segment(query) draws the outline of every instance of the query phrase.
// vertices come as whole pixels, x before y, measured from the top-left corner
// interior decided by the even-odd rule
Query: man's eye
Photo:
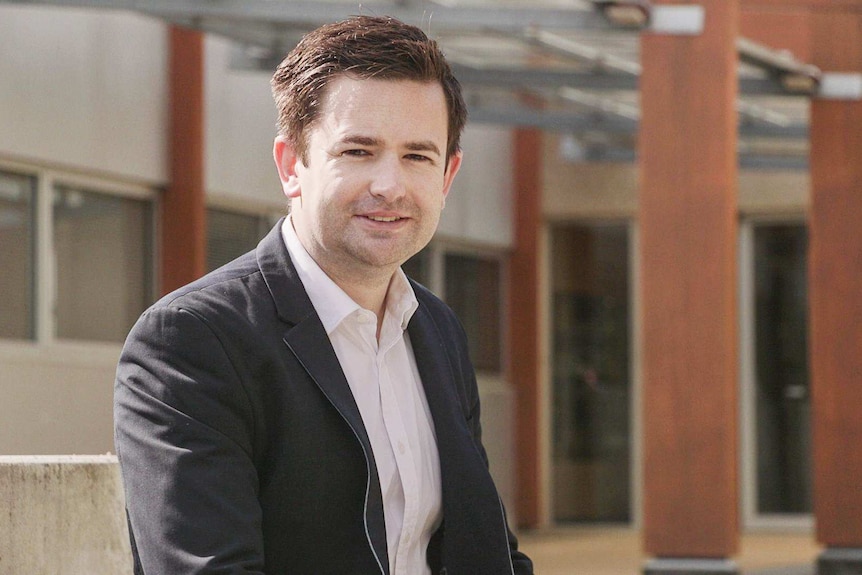
[[[427,162],[431,162],[433,160],[427,156],[426,156],[419,154],[407,154],[409,155],[405,156],[407,159],[415,161]]]
[[[362,156],[369,155],[369,151],[362,149],[350,149],[343,152],[342,151],[342,155],[353,156]]]

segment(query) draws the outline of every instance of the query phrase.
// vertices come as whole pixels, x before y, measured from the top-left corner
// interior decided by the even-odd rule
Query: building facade
[[[815,528],[826,547],[862,547],[862,528],[850,511],[862,508],[859,496],[847,496],[847,477],[860,470],[858,445],[842,460],[851,439],[862,433],[848,411],[859,402],[860,309],[850,295],[862,281],[856,250],[862,243],[854,223],[862,214],[859,103],[850,101],[812,103],[810,168],[738,169],[732,40],[741,32],[831,71],[862,72],[862,54],[828,41],[832,29],[862,45],[859,2],[702,2],[724,24],[706,26],[703,50],[647,38],[643,47],[641,135],[637,162],[597,162],[574,156],[564,133],[470,123],[464,137],[465,160],[434,241],[407,265],[409,272],[442,296],[457,310],[469,332],[483,400],[485,438],[499,486],[516,522],[525,528],[574,523],[609,523],[642,527],[650,555],[725,557],[734,555],[740,528]],[[196,182],[203,197],[197,220],[167,221],[178,190],[176,172],[189,165],[172,129],[191,92],[177,91],[170,70],[178,49],[170,25],[147,16],[99,10],[0,5],[0,396],[0,454],[98,454],[112,451],[111,398],[114,370],[125,333],[183,262],[169,259],[189,248],[203,258],[195,273],[216,267],[251,248],[286,208],[270,158],[275,119],[266,73],[235,68],[230,41],[198,33],[200,83],[199,142],[190,144],[203,159]],[[700,499],[718,483],[728,488],[707,498],[700,514],[721,516],[705,531],[668,541],[662,529],[687,514],[665,498],[677,488],[680,501]],[[686,149],[685,132],[722,128],[701,148]],[[679,101],[667,101],[656,86],[670,82],[668,69],[684,70],[673,77]],[[672,486],[671,474],[691,478],[680,488]]]

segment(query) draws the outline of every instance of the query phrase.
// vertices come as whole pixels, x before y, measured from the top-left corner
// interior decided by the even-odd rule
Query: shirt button
[[[399,441],[398,446],[399,453],[403,455],[405,453],[406,449],[404,444],[402,443],[404,442],[400,442]]]

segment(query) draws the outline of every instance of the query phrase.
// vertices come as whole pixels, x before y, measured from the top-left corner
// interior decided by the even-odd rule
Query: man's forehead
[[[311,129],[331,141],[372,145],[399,145],[418,150],[445,149],[448,130],[448,117],[446,104],[441,87],[437,84],[403,80],[356,79],[339,77],[327,90],[319,116]]]
[[[360,78],[345,74],[341,74],[330,81],[321,98],[321,113],[335,110],[349,111],[355,106],[361,106],[363,110],[370,106],[386,106],[400,99],[407,99],[406,103],[414,110],[420,107],[434,110],[447,117],[447,105],[443,88],[438,82],[401,79]]]

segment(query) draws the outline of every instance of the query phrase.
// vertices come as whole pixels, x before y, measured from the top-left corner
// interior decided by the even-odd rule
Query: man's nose
[[[372,195],[386,200],[391,202],[401,197],[406,193],[404,169],[400,162],[400,158],[395,155],[386,155],[375,164],[369,191]]]

